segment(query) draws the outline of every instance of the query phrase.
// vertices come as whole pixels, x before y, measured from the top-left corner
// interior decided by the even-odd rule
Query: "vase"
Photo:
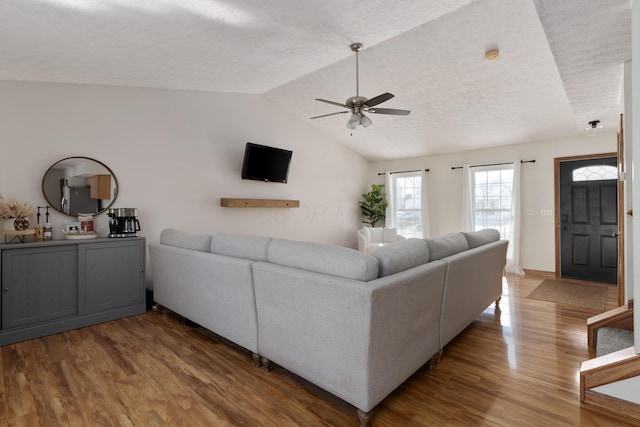
[[[15,230],[22,231],[27,230],[29,227],[29,222],[27,218],[15,218],[14,221],[14,226]]]

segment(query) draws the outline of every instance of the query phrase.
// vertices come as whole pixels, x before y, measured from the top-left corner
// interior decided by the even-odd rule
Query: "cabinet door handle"
[[[4,292],[9,292],[10,289],[8,288],[4,288]]]

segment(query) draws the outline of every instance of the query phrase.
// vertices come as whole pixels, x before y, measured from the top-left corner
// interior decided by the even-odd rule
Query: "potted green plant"
[[[360,201],[360,206],[362,214],[367,218],[361,222],[368,224],[372,227],[375,227],[376,223],[380,221],[384,221],[386,214],[386,209],[388,205],[383,189],[384,185],[372,184],[372,190],[369,192],[361,195],[364,200]]]

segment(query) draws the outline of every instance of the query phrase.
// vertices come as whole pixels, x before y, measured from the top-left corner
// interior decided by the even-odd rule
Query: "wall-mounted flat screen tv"
[[[278,148],[251,143],[246,143],[242,172],[242,179],[255,180],[270,182],[286,183],[287,181],[290,163],[292,155],[292,151]]]

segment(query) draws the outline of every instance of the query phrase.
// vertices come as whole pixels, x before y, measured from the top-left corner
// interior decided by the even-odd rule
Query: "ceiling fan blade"
[[[343,104],[336,102],[331,101],[323,99],[320,99],[316,98],[316,100],[322,102],[338,106],[346,108],[349,108],[344,104]]]
[[[390,99],[394,97],[394,95],[390,93],[384,93],[382,94],[377,96],[365,102],[365,106],[372,107],[379,104],[389,100]]]
[[[341,114],[347,113],[350,111],[341,111],[339,112],[326,114],[312,117],[309,119],[314,119],[319,118],[336,115]]]
[[[409,115],[411,111],[407,110],[398,109],[378,108],[373,108],[366,111],[369,113],[381,114],[394,115]]]

